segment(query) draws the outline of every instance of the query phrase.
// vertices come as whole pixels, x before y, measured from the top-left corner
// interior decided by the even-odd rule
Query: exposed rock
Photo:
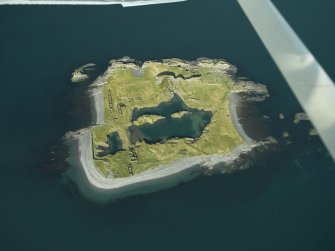
[[[91,63],[84,65],[75,70],[72,74],[71,81],[71,82],[76,83],[82,82],[88,80],[89,78],[89,72],[93,70],[94,70],[95,64]]]
[[[288,138],[290,136],[288,132],[286,131],[284,131],[282,136],[284,137],[282,138]]]
[[[306,113],[300,112],[302,113],[296,113],[293,121],[295,124],[298,124],[302,121],[308,121],[309,119],[308,115]]]
[[[265,85],[260,84],[250,81],[240,81],[239,79],[235,85],[233,90],[232,93],[248,94],[252,94],[246,99],[249,101],[264,101],[269,95],[267,88]]]
[[[309,130],[309,135],[312,136],[318,136],[318,133],[316,129],[314,128],[313,128]]]

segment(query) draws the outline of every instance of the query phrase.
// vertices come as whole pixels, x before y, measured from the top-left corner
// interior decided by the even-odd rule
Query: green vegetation
[[[142,68],[143,74],[136,76],[133,69],[122,64],[115,66],[107,84],[103,86],[105,113],[105,124],[93,128],[93,147],[95,161],[98,167],[105,176],[124,177],[141,172],[164,163],[169,163],[180,158],[193,156],[225,153],[230,151],[243,142],[232,122],[229,110],[227,95],[234,87],[234,82],[230,77],[219,71],[210,67],[190,66],[185,64],[179,65],[157,62],[147,62]],[[161,103],[170,100],[173,92],[179,95],[188,107],[212,112],[213,116],[200,137],[195,140],[191,138],[174,138],[154,144],[148,144],[142,141],[131,145],[128,127],[132,125],[152,124],[163,117],[158,115],[143,115],[131,124],[133,108],[156,107]],[[118,132],[124,149],[112,155],[98,156],[98,147],[108,147],[107,136],[113,132]],[[171,115],[175,118],[180,118],[187,113],[183,111]],[[177,77],[180,73],[184,77]],[[166,72],[175,74],[166,74]]]

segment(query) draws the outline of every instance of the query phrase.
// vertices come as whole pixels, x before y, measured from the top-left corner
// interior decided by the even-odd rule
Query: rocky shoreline
[[[171,187],[183,182],[190,180],[200,175],[218,173],[229,173],[235,170],[239,170],[247,168],[255,161],[274,149],[277,140],[269,137],[259,141],[255,141],[246,134],[239,120],[237,112],[238,103],[242,101],[239,98],[239,94],[248,94],[250,99],[254,101],[263,101],[268,94],[265,86],[248,81],[239,81],[235,83],[241,86],[241,88],[236,88],[233,93],[229,95],[229,104],[231,116],[235,126],[245,143],[227,154],[190,157],[178,160],[170,164],[158,165],[157,167],[129,177],[123,178],[107,178],[103,176],[95,166],[92,151],[92,139],[90,128],[80,130],[76,132],[69,133],[65,136],[70,152],[70,156],[67,161],[72,166],[64,174],[65,177],[75,182],[82,196],[91,201],[102,203],[106,203],[113,200],[133,195],[153,192]],[[139,64],[129,57],[118,60],[112,60],[106,72],[93,83],[89,86],[89,91],[92,102],[92,126],[104,123],[104,110],[102,92],[101,88],[107,81],[113,70],[122,67],[131,68],[138,71],[145,67],[150,61],[143,64]],[[215,71],[220,71],[234,78],[236,71],[236,67],[229,64],[223,60],[214,60],[202,58],[193,62],[189,62],[177,59],[167,60],[163,60],[163,62],[173,65],[177,64],[192,68],[192,65],[206,64]]]
[[[112,179],[102,176],[94,164],[92,156],[91,134],[87,131],[74,138],[69,142],[70,156],[68,160],[71,167],[68,171],[64,173],[65,177],[75,182],[82,196],[90,201],[104,204],[114,200],[134,195],[149,193],[172,187],[183,182],[191,180],[200,175],[209,175],[217,173],[223,174],[245,169],[269,151],[273,151],[276,142],[273,138],[269,138],[265,141],[256,142],[239,146],[230,153],[222,155],[199,156],[181,159],[172,163],[164,165],[159,165],[158,167],[127,178],[116,178]]]

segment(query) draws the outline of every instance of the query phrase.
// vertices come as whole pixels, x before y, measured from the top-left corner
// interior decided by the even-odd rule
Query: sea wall
[[[242,124],[240,122],[238,116],[237,110],[238,106],[241,101],[238,93],[232,93],[228,95],[229,104],[229,108],[231,117],[234,125],[240,135],[245,142],[249,144],[252,143],[253,139],[247,135],[247,134],[244,129]]]
[[[68,161],[71,165],[70,169],[64,173],[65,177],[75,182],[82,196],[90,201],[104,204],[114,200],[126,197],[133,195],[149,193],[172,187],[183,182],[191,180],[200,175],[207,175],[217,173],[229,173],[247,168],[259,158],[273,149],[277,142],[272,138],[268,138],[266,141],[256,142],[239,146],[230,153],[222,155],[199,156],[181,159],[170,164],[160,165],[158,167],[127,178],[116,178],[112,179],[104,177],[97,169],[94,164],[92,153],[92,141],[91,134],[88,130],[84,130],[67,138],[71,155]]]

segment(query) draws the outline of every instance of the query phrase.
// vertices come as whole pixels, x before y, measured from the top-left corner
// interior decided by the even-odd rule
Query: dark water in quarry
[[[143,140],[147,143],[154,144],[172,138],[191,138],[195,139],[199,138],[208,124],[209,124],[212,117],[212,112],[189,107],[184,102],[181,97],[174,93],[172,98],[166,102],[162,102],[156,107],[146,107],[138,109],[134,109],[132,117],[132,121],[134,121],[143,115],[158,115],[164,117],[151,124],[149,123],[145,123],[141,125],[133,125],[129,127],[130,136],[132,144]],[[173,117],[173,114],[178,112],[187,112],[180,117]]]
[[[106,143],[108,144],[107,148],[106,146],[96,146],[97,150],[98,148],[97,156],[101,157],[106,156],[109,154],[111,154],[112,155],[121,150],[123,150],[123,143],[118,132],[116,131],[107,135],[106,139],[107,137]]]
[[[301,110],[283,79],[235,1],[231,0],[191,0],[185,3],[124,9],[118,6],[0,6],[0,29],[1,117],[0,234],[0,250],[206,250],[334,250],[335,216],[335,166],[319,140],[307,137],[305,132],[310,126],[307,121],[297,127],[291,122],[295,113]],[[177,57],[191,61],[201,56],[225,59],[238,67],[240,75],[268,85],[271,97],[262,107],[262,111],[272,122],[276,134],[281,135],[284,129],[290,132],[292,144],[266,161],[245,171],[229,175],[203,177],[168,190],[153,194],[128,198],[106,206],[91,204],[80,197],[73,185],[64,183],[61,175],[45,172],[41,165],[51,146],[69,130],[77,128],[81,123],[69,112],[73,106],[71,94],[79,87],[68,82],[73,68],[91,62],[106,64],[109,60],[127,55],[139,60],[146,60]],[[335,3],[328,1],[273,0],[333,79],[335,79],[333,16]],[[283,112],[287,118],[283,121],[278,121],[278,112]]]
[[[133,121],[137,120],[140,116],[147,115],[157,115],[165,117],[168,117],[177,112],[184,111],[189,111],[190,109],[184,102],[179,95],[178,95],[174,93],[172,97],[169,101],[163,102],[162,102],[155,107],[150,107],[136,108],[133,110],[132,117],[132,121]]]
[[[146,124],[139,126],[139,130],[144,136],[144,140],[150,143],[154,143],[159,142],[163,140],[174,138],[193,138],[195,139],[200,137],[202,133],[205,128],[209,123],[212,116],[211,112],[201,111],[194,111],[184,115],[182,118],[174,118],[168,117],[158,121],[153,124]]]

